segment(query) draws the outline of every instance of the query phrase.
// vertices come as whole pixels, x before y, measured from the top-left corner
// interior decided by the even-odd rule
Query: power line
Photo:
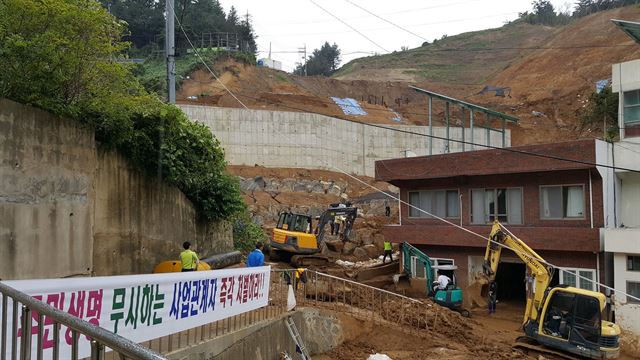
[[[319,5],[313,0],[309,0],[309,1],[322,10],[342,23],[375,45],[381,49],[386,52],[390,52],[389,51],[365,35],[349,24]]]
[[[409,207],[468,233],[489,242],[510,250],[517,254],[522,255],[527,258],[530,258],[530,254],[527,254],[517,249],[513,248],[487,237],[477,233],[460,225],[431,213],[402,200],[394,195],[388,193],[372,185],[367,183],[356,177],[335,166],[328,166],[369,187]],[[537,261],[555,269],[561,269],[570,273],[580,279],[586,280],[601,287],[617,292],[640,302],[640,298],[629,294],[621,290],[616,289],[603,284],[598,281],[589,278],[579,274],[577,270],[575,273],[540,258],[536,258]],[[508,229],[502,224],[499,226],[508,233],[513,238],[522,241],[518,238]]]
[[[463,140],[451,139],[435,135],[423,134],[401,129],[387,127],[380,125],[357,121],[340,117],[336,117],[348,122],[362,124],[366,126],[372,127],[429,138],[436,139],[481,147],[497,150],[550,159],[568,162],[579,163],[585,165],[601,167],[616,170],[624,170],[640,174],[640,170],[595,163],[581,160],[570,159],[557,156],[530,152],[519,150],[512,148],[506,148],[485,144],[480,144]],[[246,109],[249,108],[233,94],[219,79],[205,62],[187,35],[182,25],[176,15],[178,24],[194,52],[209,71],[231,96],[235,99]],[[261,99],[245,95],[240,94],[240,96],[249,98],[261,102],[265,102],[265,99]],[[298,110],[304,112],[310,112],[307,110],[280,104],[282,106]],[[313,1],[315,0],[309,0],[317,6],[323,9]],[[327,115],[313,112],[320,115]]]
[[[176,13],[174,8],[172,6],[172,10],[175,19],[189,44],[196,55],[206,68],[211,74],[222,86],[243,108],[248,109],[246,105],[233,94],[211,69],[207,63],[204,60],[198,51],[193,44],[186,32]],[[165,2],[171,6],[171,2]]]
[[[423,40],[427,41],[427,39],[407,29],[376,14],[357,4],[350,0],[344,0],[348,3],[370,14],[375,17],[388,23],[408,33]]]
[[[560,156],[551,155],[532,152],[506,147],[507,148],[486,144],[482,144],[463,140],[446,138],[441,136],[417,133],[412,131],[394,128],[381,125],[357,121],[337,116],[332,116],[342,120],[367,126],[423,137],[469,145],[490,149],[530,156],[580,164],[617,170],[623,170],[636,173],[640,173],[640,169],[633,169],[605,164],[574,159],[565,158]],[[259,102],[265,102],[304,112],[317,114],[327,116],[326,114],[308,111],[309,110],[278,103],[268,101],[270,100],[258,98],[243,94],[239,94],[239,96],[255,100]]]

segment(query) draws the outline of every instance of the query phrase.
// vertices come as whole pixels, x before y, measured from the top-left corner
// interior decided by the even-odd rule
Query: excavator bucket
[[[464,290],[466,306],[473,308],[475,307],[486,308],[488,305],[488,292],[489,282],[487,278],[479,274],[472,283],[468,285],[466,289]]]

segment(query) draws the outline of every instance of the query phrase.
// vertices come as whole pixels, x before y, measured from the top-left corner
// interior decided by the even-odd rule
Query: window
[[[627,270],[630,271],[640,271],[640,256],[627,256]]]
[[[626,292],[630,295],[640,298],[640,282],[635,282],[627,281],[627,285]],[[627,302],[636,303],[640,303],[640,302],[632,298],[628,297],[627,298]]]
[[[575,218],[577,219],[584,218],[584,187],[581,185],[575,185],[573,186],[542,186],[540,192],[540,213],[541,219],[560,219]]]
[[[416,256],[412,256],[411,259],[411,269],[412,277],[415,278],[425,278],[426,276],[426,270],[425,266]]]
[[[573,287],[594,291],[595,289],[594,278],[595,280],[595,270],[591,269],[563,268],[560,269],[559,278],[560,284],[567,285]],[[579,278],[575,276],[576,272],[580,276]]]
[[[630,123],[640,123],[640,90],[635,90],[633,91],[624,92],[624,120],[625,124]]]
[[[471,221],[474,224],[483,224],[492,222],[497,219],[502,222],[512,224],[522,224],[522,189],[518,188],[503,188],[501,189],[475,189],[471,190],[471,208],[472,212]]]
[[[444,218],[458,218],[460,215],[459,198],[457,190],[434,190],[430,191],[417,191],[409,192],[409,203],[414,206],[419,208],[431,214]],[[432,217],[417,209],[410,207],[409,212],[409,217],[417,217],[428,218]]]

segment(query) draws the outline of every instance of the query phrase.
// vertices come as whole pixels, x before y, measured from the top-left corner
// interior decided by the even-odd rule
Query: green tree
[[[341,53],[337,44],[330,45],[327,41],[319,49],[315,49],[307,61],[306,66],[306,72],[308,76],[317,75],[329,76],[337,70],[341,60],[340,55]],[[301,75],[305,75],[305,64],[299,64],[294,71],[294,74]]]
[[[126,22],[129,33],[126,35],[125,40],[131,41],[134,47],[138,48],[142,48],[156,42],[156,40],[164,38],[164,30],[165,22],[164,13],[165,5],[164,1],[146,0],[101,0],[102,5],[107,8],[109,12],[117,18]]]
[[[159,176],[166,182],[177,187],[192,201],[200,216],[206,219],[227,219],[245,210],[237,178],[225,174],[224,151],[206,126],[190,121],[179,108],[164,103],[156,96],[146,93],[128,67],[116,61],[129,44],[120,41],[126,28],[94,0],[2,0],[0,4],[0,64],[4,64],[0,76],[0,96],[42,108],[56,114],[66,116],[92,126],[101,146],[114,148],[126,156],[132,166],[151,176]]]
[[[257,53],[257,44],[256,42],[257,36],[254,32],[250,16],[248,12],[238,25],[235,32],[239,35],[241,43],[241,50],[248,53],[256,55]]]
[[[618,104],[619,98],[617,93],[613,93],[610,85],[599,92],[600,93],[594,91],[590,96],[587,105],[579,114],[580,119],[583,127],[598,128],[605,127],[608,139],[613,139],[618,133]]]
[[[237,12],[237,11],[234,6],[231,6],[231,7],[228,14],[227,15],[226,22],[226,26],[229,32],[235,32],[239,25],[239,18]]]

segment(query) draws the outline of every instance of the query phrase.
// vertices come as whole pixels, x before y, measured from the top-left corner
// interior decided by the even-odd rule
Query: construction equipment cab
[[[593,359],[604,359],[617,358],[619,353],[619,340],[620,330],[619,326],[604,319],[606,299],[603,293],[565,286],[549,287],[554,269],[539,255],[522,241],[512,236],[499,222],[495,221],[492,227],[483,265],[483,272],[488,282],[495,281],[503,246],[513,251],[527,266],[527,284],[526,305],[523,321],[523,329],[526,336],[518,339],[514,346],[537,351],[558,354],[553,349]]]
[[[339,219],[343,224],[341,231],[340,238],[344,240],[349,238],[352,227],[357,215],[357,207],[347,207],[343,206],[339,206],[331,207],[323,212],[319,219],[318,224],[314,229],[311,216],[303,214],[298,214],[290,212],[284,212],[279,215],[278,223],[274,229],[272,238],[270,244],[270,258],[275,259],[279,258],[290,259],[292,263],[298,266],[311,265],[315,263],[324,263],[329,262],[327,258],[319,254],[321,250],[323,241],[326,235],[325,230],[326,225]]]

